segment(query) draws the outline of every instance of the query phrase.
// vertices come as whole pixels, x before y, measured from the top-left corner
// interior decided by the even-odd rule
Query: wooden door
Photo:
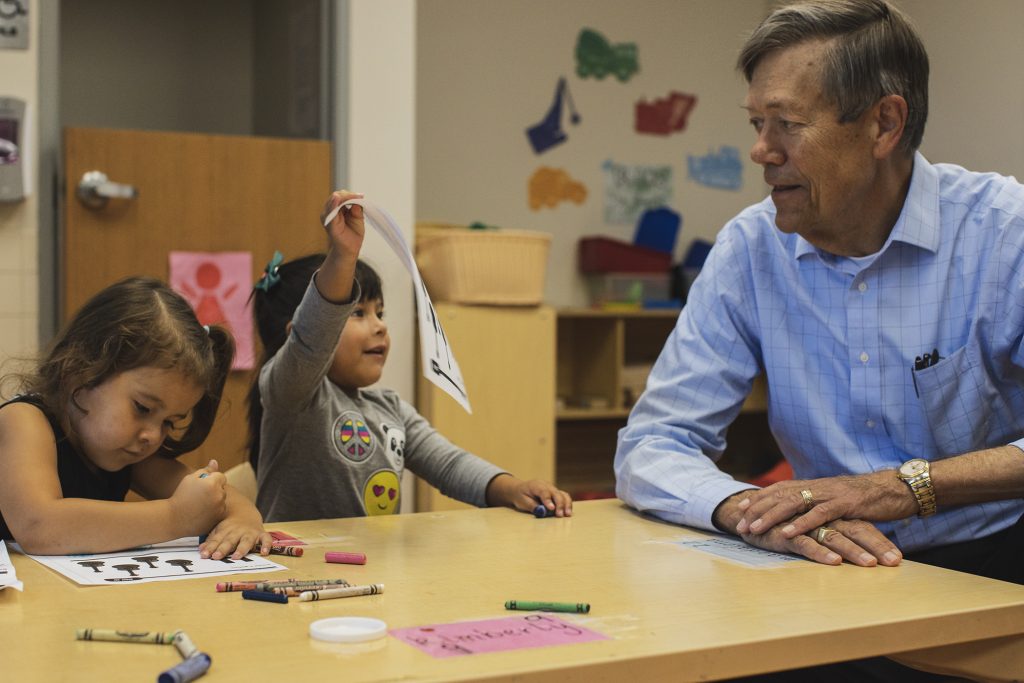
[[[61,263],[62,320],[66,321],[93,293],[126,276],[141,275],[169,279],[169,251],[250,251],[253,255],[253,282],[277,248],[288,259],[324,249],[325,241],[317,222],[324,202],[331,190],[330,143],[319,141],[69,127],[64,133],[64,216]],[[252,372],[235,370],[229,378],[217,423],[203,447],[181,459],[192,466],[204,465],[212,457],[219,459],[222,471],[246,459],[246,396]],[[76,198],[76,186],[84,173],[99,170],[112,181],[133,186],[139,193],[135,199],[114,199],[101,209],[89,208]]]

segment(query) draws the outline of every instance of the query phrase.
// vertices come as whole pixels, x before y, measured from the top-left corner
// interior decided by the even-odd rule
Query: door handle
[[[86,206],[93,209],[103,209],[111,199],[125,199],[129,200],[137,198],[139,193],[133,186],[110,181],[105,173],[98,171],[89,171],[84,173],[77,186],[76,195],[81,202]]]

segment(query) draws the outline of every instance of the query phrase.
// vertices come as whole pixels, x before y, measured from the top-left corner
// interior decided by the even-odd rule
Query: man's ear
[[[893,94],[881,98],[873,110],[877,127],[874,151],[875,157],[879,159],[889,158],[898,147],[904,133],[908,115],[908,106],[906,100],[901,96]]]
[[[286,325],[286,336],[291,334],[290,333],[292,329],[293,325],[293,324],[291,320],[289,320]]]

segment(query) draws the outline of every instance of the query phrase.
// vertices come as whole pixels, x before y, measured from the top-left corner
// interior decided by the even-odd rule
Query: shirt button
[[[868,287],[867,283],[862,281],[863,282],[860,282],[858,286],[858,290],[863,293],[863,292],[867,291]]]
[[[869,355],[865,352],[861,352],[859,358],[862,363],[867,363],[869,359]]]
[[[872,420],[870,419],[865,422],[866,427],[870,429],[873,429],[876,423]]]

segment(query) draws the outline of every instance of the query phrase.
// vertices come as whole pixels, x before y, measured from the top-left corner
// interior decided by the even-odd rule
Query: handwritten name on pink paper
[[[609,639],[605,635],[548,615],[532,614],[504,618],[450,623],[391,630],[389,634],[437,658],[595,641]]]

